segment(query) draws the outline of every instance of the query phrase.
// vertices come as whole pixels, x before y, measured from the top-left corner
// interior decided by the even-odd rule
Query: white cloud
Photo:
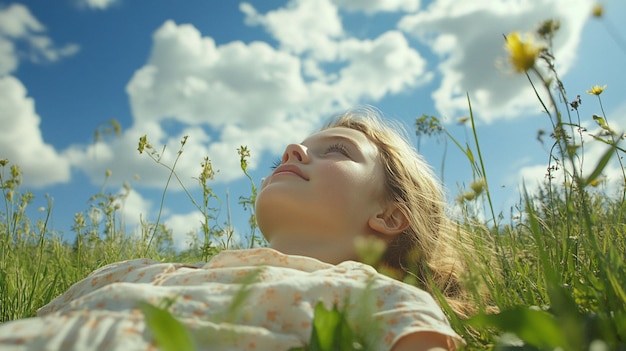
[[[202,225],[204,221],[202,214],[198,210],[193,212],[182,214],[175,214],[168,217],[164,222],[167,228],[172,230],[172,238],[174,243],[174,247],[178,250],[188,250],[195,239],[199,245],[204,244],[204,234],[202,230]],[[227,247],[232,249],[239,248],[248,247],[249,243],[249,238],[242,235],[234,228],[222,227],[224,228],[213,228],[213,230],[220,230],[222,233],[213,233],[209,239],[214,247]],[[228,231],[230,231],[230,238]]]
[[[154,213],[151,217],[149,214],[152,213],[152,202],[146,199],[138,192],[135,189],[129,188],[127,189],[120,189],[117,195],[118,199],[115,200],[114,204],[119,206],[120,219],[122,224],[127,228],[134,228],[139,231],[141,230],[141,222],[144,221],[144,222],[154,220]]]
[[[548,176],[548,167],[553,166],[550,170],[550,175],[553,183],[557,186],[564,184],[565,180],[563,171],[565,166],[569,171],[568,182],[571,182],[572,167],[570,162],[556,162],[553,160],[551,164],[544,164],[526,165],[530,160],[522,160],[510,168],[519,170],[516,175],[506,180],[508,184],[520,185],[524,184],[527,191],[531,194],[536,194],[540,187],[547,184],[550,179]],[[589,134],[598,135],[600,129],[598,128],[583,133],[582,143],[583,147],[578,149],[579,155],[576,166],[577,172],[582,171],[582,176],[587,177],[594,171],[602,156],[609,150],[609,146],[604,143],[593,139]],[[608,194],[616,193],[621,190],[624,183],[624,170],[623,165],[619,163],[618,155],[615,154],[606,166],[598,180],[603,181]],[[581,145],[580,140],[577,136],[577,145]],[[558,154],[554,154],[557,158],[561,159]],[[555,153],[559,151],[555,149]]]
[[[2,153],[0,157],[7,158],[13,163],[19,165],[24,174],[24,183],[34,187],[40,187],[70,180],[70,164],[49,144],[44,142],[40,128],[41,117],[36,112],[34,99],[28,96],[27,91],[22,82],[9,74],[17,70],[21,59],[27,59],[33,62],[54,62],[65,56],[70,56],[78,52],[78,45],[70,44],[60,48],[56,47],[51,39],[43,34],[46,29],[30,12],[23,4],[13,4],[6,7],[0,6],[0,126],[0,149]]]
[[[73,145],[64,152],[64,156],[71,162],[72,166],[88,175],[93,185],[101,185],[105,180],[105,173],[108,169],[111,173],[106,183],[113,185],[119,185],[125,182],[131,182],[137,178],[137,187],[146,188],[163,189],[167,186],[168,192],[180,192],[185,189],[192,191],[198,188],[197,179],[202,171],[201,164],[205,157],[209,157],[215,170],[220,170],[215,176],[215,182],[226,182],[244,176],[239,167],[239,157],[236,150],[242,144],[251,146],[253,153],[252,165],[256,166],[258,158],[257,150],[254,146],[261,143],[258,137],[254,137],[253,133],[237,134],[231,138],[226,136],[226,141],[212,141],[201,127],[187,128],[174,135],[167,135],[162,126],[156,123],[142,123],[125,130],[119,138],[103,140],[88,146],[80,145]],[[143,135],[147,136],[148,141],[153,147],[140,154],[138,150],[139,139]],[[148,155],[156,151],[159,164]],[[167,185],[172,166],[176,174]],[[181,148],[181,141],[187,136],[185,145]]]
[[[19,4],[13,4],[7,7],[0,6],[0,76],[14,72],[18,67],[20,58],[24,58],[36,63],[43,62],[54,62],[64,57],[76,54],[79,50],[79,46],[75,44],[68,44],[62,47],[57,47],[49,37],[43,34],[46,29],[30,12],[26,6]],[[27,48],[21,48],[21,42],[26,43]]]
[[[90,145],[73,145],[64,151],[64,155],[74,167],[86,173],[94,185],[103,184],[106,170],[111,170],[111,175],[108,181],[114,185],[120,185],[137,177],[141,178],[141,184],[163,187],[168,175],[167,171],[148,158],[146,154],[141,156],[137,150],[140,137],[145,134],[152,140],[157,151],[161,151],[162,143],[155,143],[154,141],[163,137],[163,132],[158,125],[145,123],[141,125],[140,130],[133,128],[126,129],[121,137],[109,140],[102,140]],[[164,162],[170,162],[172,152],[168,151]],[[169,145],[175,147],[177,145]]]
[[[611,127],[618,132],[626,133],[626,101],[622,101],[620,104],[610,111],[607,117],[607,121]]]
[[[70,176],[70,166],[67,160],[57,153],[54,147],[44,142],[39,127],[41,119],[35,111],[35,104],[33,99],[27,96],[27,90],[19,80],[11,76],[0,77],[0,131],[0,149],[2,153],[0,158],[8,158],[11,163],[19,165],[24,175],[24,182],[29,186],[39,187],[69,180]]]
[[[105,10],[114,5],[120,2],[118,1],[120,0],[75,0],[79,7],[85,7],[89,9],[96,10]]]
[[[467,113],[466,92],[470,94],[473,109],[483,120],[488,122],[499,118],[511,118],[538,112],[536,100],[525,78],[521,75],[509,75],[507,80],[503,71],[507,70],[496,63],[505,59],[504,42],[503,35],[515,30],[524,32],[535,30],[540,22],[549,19],[557,19],[561,21],[561,28],[555,39],[554,44],[558,68],[563,77],[574,63],[582,29],[589,15],[590,2],[582,0],[570,1],[556,0],[514,1],[510,0],[461,2],[450,0],[439,0],[434,2],[426,9],[415,14],[405,16],[399,23],[399,28],[427,44],[442,60],[438,67],[442,80],[441,85],[433,94],[436,106],[442,115],[451,118]]]
[[[220,127],[226,124],[244,124],[250,127],[259,127],[270,121],[278,121],[285,118],[287,110],[296,110],[307,97],[305,85],[301,77],[299,60],[291,55],[275,50],[265,43],[255,42],[248,45],[236,41],[217,47],[211,37],[202,37],[196,28],[190,25],[178,25],[168,20],[154,35],[154,46],[148,63],[137,71],[127,86],[134,117],[137,121],[154,121],[172,117],[182,122],[191,124],[206,123],[214,127]]]
[[[520,185],[518,186],[524,185],[528,191],[533,191],[537,189],[544,184],[548,183],[548,165],[543,165],[535,165],[522,167],[519,171],[518,175],[518,179],[513,180],[511,184]],[[556,174],[552,173],[556,180],[563,176],[561,172],[557,172]],[[562,181],[558,182],[562,184]]]
[[[192,239],[191,235],[196,236],[201,232],[202,224],[204,220],[200,210],[185,214],[176,214],[169,217],[165,220],[166,227],[172,230],[172,238],[174,243],[174,247],[178,250],[182,250],[189,249]]]
[[[370,14],[381,12],[395,12],[399,11],[410,12],[414,12],[419,9],[421,1],[419,0],[332,0],[341,8],[350,11],[361,11]]]
[[[342,41],[339,45],[339,60],[351,62],[339,71],[339,79],[336,85],[347,96],[352,96],[354,101],[363,96],[373,100],[378,100],[388,94],[398,93],[424,83],[430,79],[432,75],[425,73],[426,61],[415,50],[411,48],[402,33],[395,31],[389,31],[373,40],[359,40],[353,39]]]
[[[32,15],[26,6],[19,4],[13,4],[9,6],[0,8],[0,33],[5,36],[15,39],[24,37],[33,32],[41,32],[45,30],[45,27],[34,17]]]
[[[280,44],[281,49],[296,54],[308,54],[319,59],[332,60],[336,53],[335,40],[344,35],[341,19],[336,6],[329,0],[291,0],[286,7],[271,11],[262,16],[248,3],[242,3],[239,8],[246,16],[245,23],[249,25],[262,25]]]

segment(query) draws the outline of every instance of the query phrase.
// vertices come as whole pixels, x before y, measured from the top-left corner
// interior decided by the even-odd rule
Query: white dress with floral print
[[[348,261],[334,266],[309,257],[285,255],[269,248],[223,251],[206,263],[194,264],[163,263],[142,259],[114,263],[98,269],[38,311],[39,316],[0,324],[0,350],[158,350],[157,345],[138,306],[141,300],[157,306],[170,300],[168,311],[189,330],[198,350],[286,350],[307,345],[310,339],[315,306],[321,301],[328,310],[334,307],[347,311],[350,327],[376,350],[389,350],[399,338],[412,333],[426,331],[439,333],[448,337],[450,350],[464,342],[451,328],[444,314],[428,293],[380,274],[371,267],[357,262]]]

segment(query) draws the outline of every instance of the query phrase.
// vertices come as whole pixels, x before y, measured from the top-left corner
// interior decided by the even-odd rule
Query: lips
[[[278,174],[293,174],[298,176],[303,179],[308,181],[309,179],[301,170],[300,168],[294,165],[290,164],[284,164],[276,168],[272,174],[272,176],[274,176]]]

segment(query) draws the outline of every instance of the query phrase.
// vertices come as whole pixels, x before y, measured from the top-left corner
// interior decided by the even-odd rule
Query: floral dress
[[[378,273],[370,266],[349,260],[334,266],[309,257],[286,255],[269,248],[229,250],[220,252],[207,263],[196,264],[162,263],[146,259],[129,260],[108,265],[95,271],[39,310],[37,317],[11,321],[0,325],[0,350],[159,350],[154,335],[148,325],[139,303],[145,302],[165,309],[188,330],[197,350],[287,350],[305,347],[310,342],[316,306],[321,303],[326,310],[346,311],[347,320],[355,335],[373,350],[389,350],[402,336],[423,331],[439,333],[447,337],[450,350],[464,343],[452,329],[445,316],[432,297],[424,291]]]

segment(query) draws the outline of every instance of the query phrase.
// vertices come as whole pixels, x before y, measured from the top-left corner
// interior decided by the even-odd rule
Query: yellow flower
[[[518,32],[512,32],[506,37],[505,48],[510,52],[509,60],[516,72],[525,72],[534,66],[536,58],[537,58],[542,48],[534,43],[533,37],[530,35],[526,35],[526,41],[522,41]]]
[[[596,4],[592,9],[592,15],[599,18],[603,16],[603,12],[604,10],[602,5],[600,4]]]
[[[605,85],[601,87],[598,85],[596,85],[592,87],[591,90],[589,90],[585,91],[589,94],[595,95],[599,95],[605,90],[606,86],[607,85]]]

